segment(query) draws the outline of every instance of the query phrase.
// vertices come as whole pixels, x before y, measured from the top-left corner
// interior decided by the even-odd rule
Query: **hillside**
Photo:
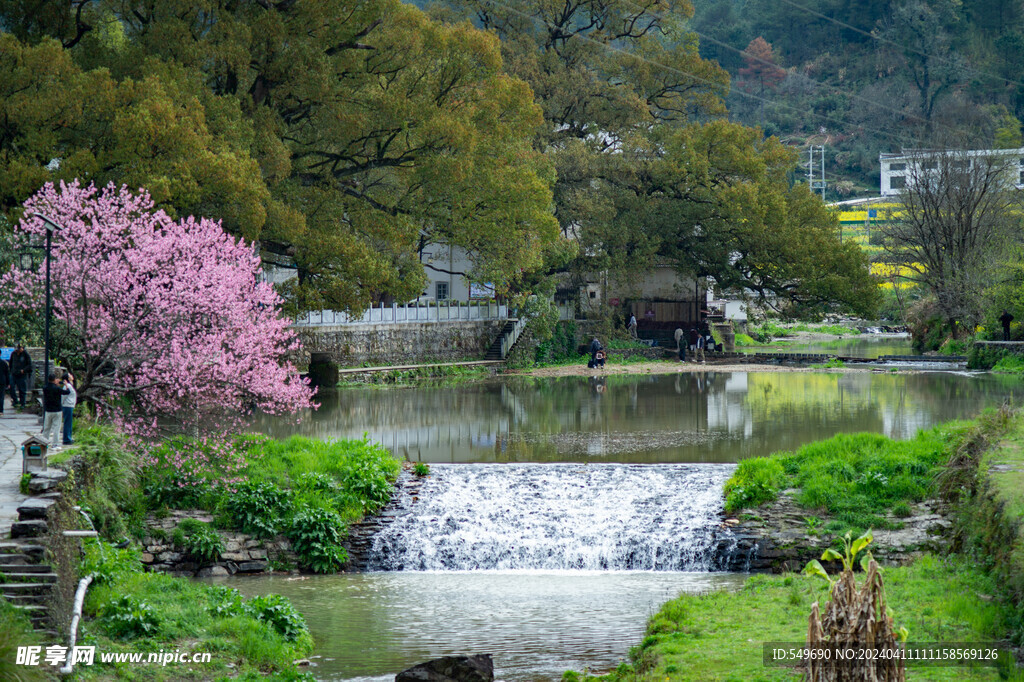
[[[1024,112],[1024,11],[1020,3],[1003,0],[852,0],[694,0],[695,15],[690,27],[699,34],[701,55],[718,62],[730,73],[733,86],[727,102],[731,116],[737,121],[762,127],[795,147],[825,144],[830,201],[878,192],[878,154],[910,146],[1015,147],[1021,145],[1020,119]]]

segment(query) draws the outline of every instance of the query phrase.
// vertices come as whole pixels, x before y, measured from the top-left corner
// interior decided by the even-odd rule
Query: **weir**
[[[414,495],[404,490],[389,512],[390,517],[374,537],[365,568],[369,570],[406,571],[529,570],[616,570],[695,571],[734,570],[749,562],[750,547],[742,548],[728,528],[721,526],[722,486],[735,467],[730,464],[671,464],[649,465],[598,464],[435,464]]]

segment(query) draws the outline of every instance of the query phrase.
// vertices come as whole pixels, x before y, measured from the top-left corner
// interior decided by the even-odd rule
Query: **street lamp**
[[[49,380],[50,342],[51,294],[51,248],[53,232],[61,228],[53,220],[39,213],[31,212],[25,212],[25,218],[38,218],[46,225],[45,258],[46,270],[46,297],[44,331],[44,371],[43,378],[44,386]],[[24,265],[26,254],[22,254],[22,264]]]

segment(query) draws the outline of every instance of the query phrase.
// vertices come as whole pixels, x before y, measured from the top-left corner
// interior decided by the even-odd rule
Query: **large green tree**
[[[797,160],[775,140],[763,141],[760,131],[725,122],[722,96],[728,91],[728,77],[718,65],[699,57],[697,37],[686,28],[693,11],[687,0],[570,0],[554,4],[541,0],[454,0],[445,7],[457,17],[470,16],[500,36],[507,68],[531,84],[547,124],[536,142],[556,166],[555,211],[564,235],[579,241],[579,257],[568,268],[573,275],[607,269],[622,278],[636,277],[656,263],[672,263],[683,277],[711,277],[723,288],[751,290],[787,314],[815,316],[834,309],[869,314],[876,298],[865,259],[855,247],[840,245],[837,226],[818,199],[786,182]]]
[[[61,68],[56,78],[33,83],[19,58],[3,63],[0,83],[12,83],[3,94],[24,95],[24,124],[12,133],[40,146],[27,158],[24,144],[0,138],[3,170],[22,178],[4,198],[9,211],[41,180],[70,175],[146,186],[165,209],[224,217],[227,227],[294,256],[299,275],[286,291],[295,308],[359,309],[373,301],[418,296],[424,281],[419,255],[437,241],[467,249],[477,266],[468,276],[511,291],[524,274],[541,267],[543,255],[559,238],[551,212],[552,166],[530,143],[543,118],[527,84],[504,73],[498,40],[467,24],[444,26],[398,0],[256,0],[72,0],[36,13],[27,0],[0,1],[6,44]],[[44,103],[58,95],[77,117],[70,122]]]

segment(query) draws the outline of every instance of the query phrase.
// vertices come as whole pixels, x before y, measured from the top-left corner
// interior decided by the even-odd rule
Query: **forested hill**
[[[910,146],[955,145],[1014,147],[1021,145],[1020,119],[1024,113],[1024,4],[1014,0],[693,0],[696,12],[690,27],[699,34],[702,56],[719,62],[733,78],[728,106],[733,119],[762,128],[798,148],[822,144],[826,145],[826,174],[830,180],[829,200],[863,195],[878,191],[878,154]]]

